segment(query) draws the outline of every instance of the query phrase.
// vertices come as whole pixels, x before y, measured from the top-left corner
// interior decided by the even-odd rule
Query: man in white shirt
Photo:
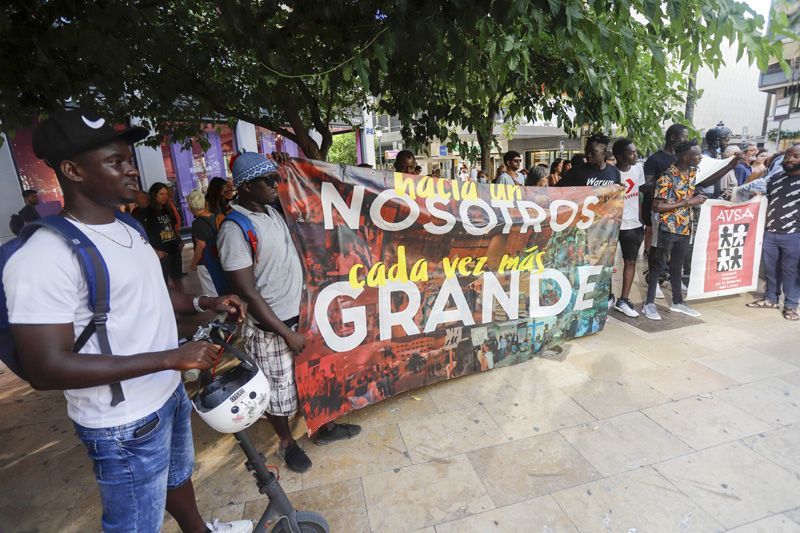
[[[191,405],[180,381],[180,371],[209,368],[217,357],[213,344],[194,341],[179,347],[174,312],[193,313],[203,308],[243,315],[245,308],[237,297],[197,298],[181,293],[168,293],[157,256],[138,231],[115,219],[115,207],[135,200],[138,174],[129,144],[145,138],[147,130],[136,127],[120,131],[87,109],[55,112],[38,126],[33,135],[33,152],[54,169],[64,194],[64,216],[94,243],[108,267],[110,304],[106,325],[110,353],[104,353],[96,333],[76,353],[73,347],[76,337],[93,318],[86,281],[78,260],[62,236],[46,228],[38,229],[10,259],[2,272],[10,323],[23,369],[34,389],[64,389],[70,417],[93,462],[103,506],[102,526],[105,532],[160,531],[165,507],[184,531],[200,533],[210,531],[250,532],[253,526],[249,521],[204,523],[197,509],[191,479],[194,456],[190,421]]]
[[[644,227],[640,220],[639,188],[646,182],[642,164],[638,160],[637,148],[631,139],[621,138],[612,145],[612,151],[617,161],[617,168],[620,173],[621,184],[625,187],[623,214],[619,235],[619,239],[623,260],[623,280],[621,292],[619,297],[614,305],[614,309],[630,317],[640,316],[629,299],[629,294],[634,278],[637,258],[644,238]]]
[[[522,165],[522,157],[520,153],[512,150],[505,153],[503,157],[506,171],[500,174],[495,181],[495,183],[499,184],[524,186],[525,182],[525,178],[520,172]]]

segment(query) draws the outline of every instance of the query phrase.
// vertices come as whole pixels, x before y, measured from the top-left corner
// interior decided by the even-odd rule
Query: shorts
[[[102,524],[103,532],[160,531],[165,511],[167,490],[181,486],[191,478],[194,464],[194,452],[190,419],[192,407],[183,386],[179,385],[163,406],[153,413],[128,424],[107,428],[88,428],[75,424],[77,435],[86,447],[94,465],[94,474],[99,486],[103,509]]]
[[[294,415],[298,410],[299,402],[294,373],[294,355],[281,335],[259,329],[249,319],[243,329],[244,349],[257,363],[266,376],[270,384],[270,399],[266,410],[270,415],[286,417]]]
[[[623,260],[636,260],[638,257],[639,250],[644,239],[644,227],[640,226],[641,227],[629,229],[620,230],[619,235],[619,241],[622,253]]]

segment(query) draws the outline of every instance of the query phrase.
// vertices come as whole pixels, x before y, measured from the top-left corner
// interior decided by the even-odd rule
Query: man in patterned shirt
[[[669,311],[677,312],[696,317],[701,314],[683,303],[681,288],[681,268],[689,247],[692,224],[692,206],[705,203],[706,197],[695,194],[694,185],[697,168],[702,156],[700,147],[693,141],[683,141],[674,147],[676,160],[666,171],[657,178],[653,200],[653,212],[658,213],[656,229],[654,226],[654,244],[656,251],[650,258],[647,300],[642,310],[646,317],[652,320],[661,320],[654,302],[659,273],[669,264],[672,292],[672,304]]]
[[[796,322],[800,317],[797,312],[798,302],[800,298],[800,280],[798,276],[798,268],[800,264],[800,144],[795,144],[786,150],[782,163],[782,171],[771,175],[766,185],[768,204],[766,219],[766,228],[763,245],[763,262],[766,280],[766,287],[764,298],[747,304],[748,307],[763,308],[778,308],[781,291],[784,295],[783,318]]]

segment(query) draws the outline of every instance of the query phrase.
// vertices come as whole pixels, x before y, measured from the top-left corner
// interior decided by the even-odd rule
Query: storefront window
[[[206,129],[206,134],[209,145],[205,151],[197,140],[192,142],[191,148],[184,149],[183,143],[162,144],[162,151],[167,177],[174,192],[176,204],[181,212],[184,226],[190,226],[193,218],[184,198],[194,189],[200,189],[204,194],[207,189],[209,181],[215,177],[230,178],[229,161],[235,153],[234,135],[232,129],[224,124],[219,125],[209,125]]]
[[[256,132],[258,144],[258,152],[264,155],[269,155],[273,152],[286,152],[292,157],[306,157],[303,151],[297,144],[283,136],[260,126],[256,126]]]

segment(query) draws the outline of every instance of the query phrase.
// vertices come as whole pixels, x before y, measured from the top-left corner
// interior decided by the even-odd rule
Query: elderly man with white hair
[[[738,186],[738,181],[734,169],[731,169],[714,185],[707,187],[701,189],[704,195],[709,194],[708,198],[718,198],[727,200],[731,200],[734,189]],[[731,157],[739,157],[742,153],[740,148],[735,145],[730,145],[722,152],[722,158],[727,159]],[[717,194],[705,192],[710,189]]]
[[[197,272],[203,293],[210,296],[216,296],[217,292],[204,260],[204,254],[208,246],[215,247],[218,231],[217,216],[208,210],[205,196],[200,190],[195,189],[186,196],[187,204],[194,217],[192,225],[192,238],[194,249],[190,269]]]

